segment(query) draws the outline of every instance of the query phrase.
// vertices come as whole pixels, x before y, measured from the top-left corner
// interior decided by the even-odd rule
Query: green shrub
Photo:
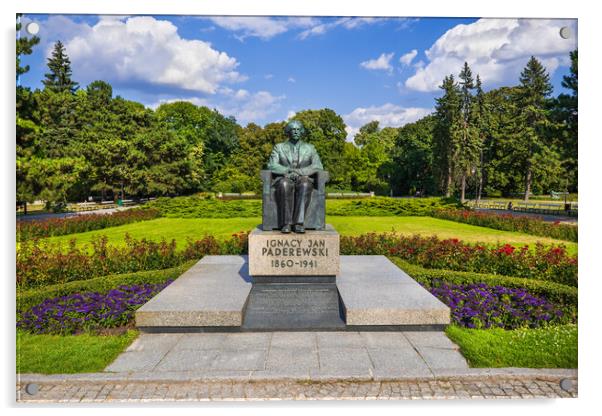
[[[432,216],[436,218],[448,220],[506,231],[521,232],[529,234],[576,242],[578,241],[578,227],[575,225],[546,222],[541,219],[524,216],[514,216],[510,214],[501,214],[488,212],[452,209],[440,209],[433,212]]]
[[[22,312],[38,304],[47,299],[83,292],[90,292],[107,293],[111,290],[121,285],[150,284],[164,283],[168,280],[177,278],[197,261],[193,260],[176,267],[160,270],[145,271],[97,277],[91,279],[74,281],[61,284],[56,284],[38,288],[17,291],[17,312]]]
[[[327,215],[341,216],[429,216],[437,209],[457,207],[461,206],[456,200],[443,198],[399,198],[376,197],[370,198],[351,200],[339,200],[327,201],[326,212]]]
[[[429,216],[437,209],[450,208],[462,207],[456,200],[443,198],[399,198],[376,197],[371,198],[340,200],[326,200],[326,214],[337,216]],[[146,207],[158,209],[163,216],[175,218],[223,218],[246,217],[261,217],[262,200],[222,200],[199,196],[190,196],[188,197],[162,198],[149,202]]]
[[[187,196],[189,197],[162,198],[149,202],[146,207],[158,209],[164,217],[179,218],[224,218],[247,217],[261,217],[261,200],[225,200],[195,196]]]
[[[512,288],[523,288],[533,295],[541,296],[554,303],[573,308],[575,313],[578,302],[578,292],[577,288],[554,282],[516,277],[470,272],[455,271],[438,269],[427,269],[407,262],[397,257],[389,257],[392,261],[414,279],[429,288],[438,281],[442,281],[452,284],[462,284],[485,283],[491,286],[497,285]]]

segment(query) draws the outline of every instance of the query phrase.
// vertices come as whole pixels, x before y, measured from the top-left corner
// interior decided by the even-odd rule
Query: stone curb
[[[445,370],[430,370],[434,373],[421,376],[394,377],[354,376],[353,377],[324,375],[274,374],[267,375],[260,371],[251,371],[243,373],[230,374],[226,372],[210,374],[199,372],[167,372],[163,373],[151,372],[123,373],[92,373],[47,375],[39,374],[17,374],[16,381],[21,384],[30,383],[80,382],[85,383],[108,382],[233,382],[287,381],[310,382],[338,382],[343,381],[362,382],[385,381],[389,382],[402,381],[434,381],[488,379],[524,379],[557,380],[565,378],[578,378],[578,369],[542,369],[520,368],[471,368],[473,369]]]

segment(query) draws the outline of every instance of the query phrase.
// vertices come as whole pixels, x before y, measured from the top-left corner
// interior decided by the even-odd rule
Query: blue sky
[[[457,74],[465,60],[482,77],[485,89],[518,84],[518,75],[531,55],[538,57],[551,73],[556,95],[563,90],[559,83],[568,70],[568,53],[577,46],[577,20],[442,18],[250,17],[42,15],[28,15],[23,18],[24,28],[31,20],[39,22],[41,43],[22,61],[32,69],[20,79],[21,84],[39,89],[46,70],[46,59],[55,41],[60,39],[65,45],[73,66],[73,78],[83,86],[98,78],[113,84],[115,95],[138,101],[153,108],[163,102],[185,100],[215,108],[227,115],[232,115],[243,125],[253,121],[260,125],[289,118],[294,112],[306,109],[331,108],[343,117],[348,127],[349,139],[364,124],[376,118],[384,126],[397,127],[420,118],[432,111],[442,78],[449,73]],[[565,26],[571,28],[571,38],[560,38],[559,29]]]

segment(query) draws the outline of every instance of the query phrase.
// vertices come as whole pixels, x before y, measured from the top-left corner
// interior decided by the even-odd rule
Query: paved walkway
[[[576,370],[482,369],[470,369],[456,346],[441,332],[268,332],[264,333],[143,334],[102,373],[67,375],[20,375],[17,381],[17,401],[22,402],[133,402],[156,401],[345,399],[470,398],[512,398],[577,397]],[[563,378],[571,381],[568,391],[562,390],[559,383]],[[27,385],[34,388],[34,395],[26,391]]]
[[[208,377],[225,375],[236,376],[243,380],[282,378],[319,381],[334,377],[383,379],[401,377],[432,377],[437,370],[467,369],[468,365],[456,346],[441,332],[254,332],[250,333],[143,334],[108,367],[105,371],[128,373],[150,371],[157,373],[168,372],[196,371]]]

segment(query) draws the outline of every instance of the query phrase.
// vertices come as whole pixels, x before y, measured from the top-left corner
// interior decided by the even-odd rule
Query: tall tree
[[[453,181],[457,167],[456,166],[458,151],[463,129],[463,122],[461,110],[461,97],[460,90],[453,76],[453,74],[445,77],[440,88],[444,91],[444,95],[436,100],[436,110],[435,114],[436,122],[433,139],[433,155],[438,177],[441,188],[447,197],[451,197]]]
[[[570,91],[570,94],[562,93],[552,102],[552,114],[558,128],[553,132],[557,139],[556,143],[562,156],[562,163],[565,176],[567,179],[569,191],[573,192],[577,192],[578,176],[578,165],[577,161],[578,157],[578,51],[576,50],[570,53],[571,64],[570,69],[570,74],[564,76],[561,85]]]
[[[19,76],[29,71],[29,65],[21,66],[21,55],[30,55],[32,52],[32,48],[39,43],[40,39],[36,36],[31,37],[21,36],[20,32],[22,27],[21,20],[22,14],[17,14],[17,18],[16,29],[18,35],[16,43],[16,76],[18,80]]]
[[[437,193],[437,185],[433,173],[433,135],[437,121],[434,115],[429,115],[415,122],[407,124],[398,129],[398,133],[393,151],[393,162],[395,167],[393,177],[394,192],[404,195],[414,195],[418,192],[422,195]]]
[[[16,31],[17,31],[16,50],[16,77],[17,81],[16,94],[16,197],[17,203],[23,205],[27,214],[27,201],[32,201],[35,197],[32,185],[28,180],[27,170],[31,165],[30,161],[36,150],[36,137],[40,130],[40,126],[36,123],[34,115],[35,109],[35,101],[32,93],[30,89],[20,85],[19,77],[29,71],[29,65],[21,66],[21,55],[31,55],[34,46],[38,44],[40,40],[36,35],[32,37],[22,36],[21,31],[22,26],[21,21],[22,14],[17,14]]]
[[[477,193],[476,197],[477,203],[480,201],[483,189],[484,158],[484,150],[487,145],[486,141],[488,136],[487,132],[488,122],[487,124],[488,110],[486,102],[481,80],[479,75],[477,73],[475,88],[476,91],[474,103],[474,124],[477,131],[479,150],[479,155],[477,169],[478,178],[477,181]]]
[[[317,110],[306,110],[298,112],[293,118],[302,122],[306,130],[306,140],[315,146],[319,154],[325,168],[330,172],[331,178],[329,185],[335,187],[342,181],[345,175],[342,160],[347,133],[346,132],[346,126],[341,116],[332,110],[327,108]]]
[[[479,139],[478,132],[474,123],[473,111],[474,99],[472,91],[475,87],[472,72],[466,61],[459,75],[461,90],[461,104],[460,109],[462,120],[462,134],[461,139],[458,143],[457,154],[457,165],[460,177],[460,196],[461,202],[465,202],[466,186],[466,179],[473,171],[478,163],[479,147]]]
[[[72,77],[71,63],[68,56],[67,56],[65,48],[60,40],[55,43],[51,57],[47,61],[47,65],[50,71],[45,74],[45,80],[42,81],[45,87],[53,92],[63,92],[68,91],[73,94],[78,88],[78,83],[72,80],[71,75]]]
[[[549,123],[549,112],[546,108],[548,96],[552,93],[553,88],[550,82],[550,78],[545,68],[533,55],[520,75],[520,86],[517,99],[520,124],[523,130],[517,152],[516,157],[520,159],[525,172],[524,183],[524,200],[528,201],[532,189],[534,170],[540,167],[535,163],[545,163],[540,157],[546,150],[546,129]]]

